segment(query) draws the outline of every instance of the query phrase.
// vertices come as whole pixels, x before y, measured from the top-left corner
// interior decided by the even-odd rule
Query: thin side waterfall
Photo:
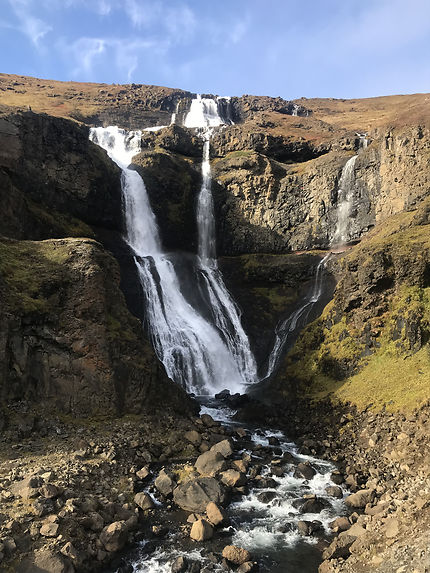
[[[222,335],[247,385],[257,381],[257,369],[256,362],[250,347],[249,340],[241,323],[240,311],[227,289],[217,264],[216,255],[215,222],[211,184],[212,184],[210,164],[210,145],[211,127],[221,125],[223,121],[218,112],[217,102],[215,100],[198,96],[192,103],[190,111],[185,120],[185,126],[199,128],[201,134],[204,139],[202,169],[202,184],[198,199],[197,209],[199,270],[203,280],[214,322]]]
[[[298,104],[293,104],[293,107],[291,115],[294,116],[298,116],[298,112],[299,108]]]
[[[319,300],[323,291],[323,277],[325,264],[332,253],[328,253],[318,264],[316,270],[313,288],[309,296],[305,299],[300,307],[291,314],[282,322],[278,326],[275,333],[275,343],[268,360],[268,364],[265,378],[271,376],[278,364],[281,355],[291,335],[300,327],[305,326],[309,315],[313,307]]]
[[[247,380],[243,375],[234,357],[217,328],[208,322],[184,297],[173,263],[162,250],[160,237],[155,217],[150,205],[144,182],[137,172],[127,167],[139,149],[140,141],[140,132],[128,133],[116,127],[90,129],[90,139],[105,149],[122,170],[122,187],[126,227],[126,240],[135,253],[135,260],[146,301],[146,314],[152,339],[156,353],[164,365],[168,376],[185,387],[187,391],[199,394],[213,394],[225,388],[235,392],[242,391]]]
[[[339,186],[338,197],[337,224],[331,243],[333,245],[346,244],[350,238],[349,236],[350,230],[350,215],[354,204],[355,196],[354,190],[355,176],[355,165],[358,155],[355,155],[349,159],[343,168],[341,175]]]

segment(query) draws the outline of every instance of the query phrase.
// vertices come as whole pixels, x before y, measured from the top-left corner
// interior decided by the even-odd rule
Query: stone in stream
[[[322,527],[322,523],[321,522],[316,520],[312,521],[300,520],[302,521],[298,521],[297,526],[298,533],[304,536],[310,536],[314,534],[316,532],[320,531]]]
[[[174,489],[177,485],[173,475],[171,472],[167,471],[163,468],[159,473],[154,483],[155,486],[160,493],[165,497],[166,497],[172,494]]]
[[[148,466],[143,466],[140,470],[136,472],[136,476],[141,480],[142,480],[146,479],[149,475],[150,474]]]
[[[337,485],[341,485],[344,481],[344,478],[340,471],[336,470],[331,474],[330,478],[333,483]]]
[[[251,556],[248,550],[234,545],[231,545],[224,547],[222,555],[227,561],[235,565],[241,565],[247,562],[251,561]]]
[[[329,496],[334,497],[340,499],[343,497],[343,493],[341,488],[338,486],[328,486],[325,490],[325,491]]]
[[[217,451],[209,451],[204,453],[199,456],[196,461],[195,466],[198,472],[202,475],[211,477],[215,476],[219,472],[221,472],[227,469],[227,463],[223,455]]]
[[[144,492],[141,492],[136,494],[134,498],[134,502],[144,511],[152,509],[155,507],[154,501],[152,499],[148,494]]]
[[[256,563],[255,565],[255,563],[251,561],[248,561],[244,563],[235,571],[238,573],[250,573],[255,570]]]
[[[266,491],[262,492],[257,495],[257,499],[261,502],[266,504],[270,502],[277,497],[277,492],[273,491]]]
[[[296,478],[303,478],[307,480],[311,480],[316,474],[317,473],[315,469],[313,468],[309,462],[300,462],[297,466],[293,476]]]
[[[178,556],[172,564],[171,568],[171,572],[174,573],[182,573],[186,571],[188,567],[188,562],[185,556]]]
[[[195,513],[204,513],[209,502],[213,502],[217,504],[223,504],[225,500],[225,491],[221,484],[216,479],[209,477],[202,477],[184,483],[177,486],[173,493],[174,502],[182,509]]]
[[[220,422],[216,421],[208,414],[204,414],[200,417],[204,425],[205,426],[209,428],[217,427],[220,426]]]
[[[190,538],[196,541],[200,542],[205,541],[213,537],[213,526],[207,521],[203,519],[199,519],[193,523],[190,534]]]
[[[324,509],[330,507],[330,503],[325,499],[317,498],[316,496],[310,499],[306,499],[301,508],[302,513],[320,513]]]

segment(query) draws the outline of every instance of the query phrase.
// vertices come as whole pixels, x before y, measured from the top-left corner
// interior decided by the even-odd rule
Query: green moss
[[[50,297],[56,294],[56,285],[63,279],[61,267],[69,257],[66,246],[53,241],[32,242],[28,241],[2,241],[0,245],[0,274],[8,287],[6,294],[6,304],[15,310],[25,313],[31,312],[46,313],[50,308]]]
[[[32,215],[47,229],[49,229],[51,233],[60,237],[76,237],[93,238],[95,237],[94,233],[90,227],[82,221],[67,214],[64,214],[54,211],[49,212],[33,202],[28,202],[28,208]]]

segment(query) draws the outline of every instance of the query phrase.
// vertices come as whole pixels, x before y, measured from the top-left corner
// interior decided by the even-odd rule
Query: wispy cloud
[[[249,28],[250,24],[250,18],[248,14],[246,17],[239,20],[231,26],[229,34],[230,40],[232,44],[237,44],[243,39],[247,32]]]
[[[151,25],[162,17],[163,13],[163,6],[161,1],[155,0],[124,0],[124,9],[126,14],[135,28],[140,29]]]
[[[18,21],[17,29],[27,36],[34,45],[38,47],[40,42],[48,32],[52,31],[53,28],[43,20],[31,14],[31,10],[32,4],[31,0],[8,0],[13,10]]]
[[[193,11],[186,5],[180,5],[166,10],[166,15],[165,22],[168,33],[172,43],[178,43],[184,41],[190,40],[193,36],[197,28],[197,19]]]

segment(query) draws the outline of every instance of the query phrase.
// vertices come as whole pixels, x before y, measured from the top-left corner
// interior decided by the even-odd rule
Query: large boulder
[[[213,534],[213,526],[207,521],[203,519],[199,519],[193,523],[190,534],[191,539],[201,542],[201,541],[205,541],[212,538]]]
[[[203,513],[206,509],[209,502],[213,502],[217,504],[223,504],[225,500],[225,490],[216,479],[208,477],[203,477],[183,483],[174,489],[173,496],[174,502],[182,509],[192,512]]]
[[[140,492],[135,495],[134,500],[136,504],[137,505],[144,511],[151,509],[155,507],[154,501],[152,499],[150,495],[144,492]]]
[[[248,550],[234,545],[230,545],[223,548],[222,556],[229,562],[235,565],[242,565],[243,563],[251,561],[251,556]]]
[[[208,450],[210,451],[205,452],[198,457],[196,461],[195,466],[197,470],[201,475],[208,476],[214,476],[218,473],[223,471],[227,468],[227,464],[225,459],[223,455],[216,451]]]
[[[162,495],[166,497],[172,494],[174,489],[177,485],[172,473],[163,469],[159,473],[155,481],[155,486]]]
[[[217,443],[211,447],[210,451],[219,453],[225,458],[226,458],[230,457],[233,453],[233,448],[232,443],[228,438]]]
[[[110,524],[103,529],[100,535],[100,540],[103,545],[108,552],[115,552],[121,550],[127,542],[128,527],[125,521],[118,521]]]
[[[364,489],[356,492],[348,496],[345,500],[346,505],[351,508],[358,509],[365,508],[367,504],[372,502],[375,496],[375,491],[372,489]]]

